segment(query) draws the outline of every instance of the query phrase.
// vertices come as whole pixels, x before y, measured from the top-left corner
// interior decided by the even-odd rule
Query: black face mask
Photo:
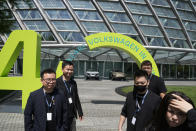
[[[134,90],[137,91],[142,92],[146,90],[147,89],[147,85],[142,86],[138,86],[134,85]]]

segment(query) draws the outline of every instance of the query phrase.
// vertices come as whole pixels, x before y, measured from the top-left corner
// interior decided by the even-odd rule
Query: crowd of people
[[[141,69],[137,70],[134,75],[134,86],[133,91],[127,94],[126,100],[122,109],[121,113],[118,127],[118,131],[122,131],[122,128],[126,119],[127,119],[127,131],[196,131],[196,111],[195,106],[191,99],[182,92],[174,91],[167,93],[167,89],[163,79],[152,74],[152,65],[150,61],[146,60],[141,63]],[[54,70],[50,69],[46,69],[41,72],[41,79],[42,87],[35,91],[30,93],[25,109],[24,114],[25,131],[76,131],[76,120],[78,117],[81,122],[83,119],[83,112],[78,93],[77,84],[73,78],[74,66],[71,61],[64,61],[62,65],[62,76],[56,79],[56,74]]]

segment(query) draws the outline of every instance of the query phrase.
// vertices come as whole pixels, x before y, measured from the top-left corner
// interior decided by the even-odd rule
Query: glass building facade
[[[8,9],[12,9],[14,25],[13,30],[19,29],[24,30],[34,30],[42,36],[41,65],[41,70],[50,67],[55,69],[58,64],[59,60],[69,59],[69,57],[74,55],[79,46],[85,45],[86,47],[75,55],[73,60],[75,64],[75,77],[83,77],[87,69],[91,69],[98,70],[103,78],[108,78],[110,70],[119,70],[128,74],[131,79],[133,77],[133,73],[138,67],[128,54],[119,50],[108,48],[102,48],[90,51],[86,45],[84,38],[85,37],[92,34],[102,32],[114,32],[126,35],[134,39],[140,43],[150,52],[158,66],[160,74],[164,79],[182,79],[191,80],[196,79],[196,0],[31,0],[31,6],[29,7],[25,2],[20,0],[17,7],[12,8],[9,2],[6,3]],[[22,52],[14,66],[14,73],[22,73]],[[0,35],[0,47],[2,48],[9,34]]]

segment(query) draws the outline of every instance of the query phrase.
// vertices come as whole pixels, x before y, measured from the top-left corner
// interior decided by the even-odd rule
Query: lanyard
[[[150,81],[152,77],[152,73],[148,79]]]
[[[69,94],[71,93],[71,87],[73,86],[70,86],[70,91],[67,84],[65,80],[64,82],[65,86]]]
[[[141,110],[141,108],[138,101],[137,96],[136,98],[136,108],[137,106],[135,113],[133,114],[137,115],[135,114]],[[142,101],[141,106],[143,104],[146,97],[148,93],[148,89],[147,91],[142,99]]]
[[[54,96],[52,96],[52,98],[51,103],[48,102],[45,91],[44,94],[47,106],[49,107],[47,108],[51,108],[52,104],[54,100]]]

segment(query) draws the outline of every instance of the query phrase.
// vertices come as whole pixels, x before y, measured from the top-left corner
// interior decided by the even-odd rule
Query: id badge
[[[52,113],[47,113],[47,121],[51,121],[52,119]]]
[[[69,104],[72,104],[72,98],[68,98],[69,102]]]
[[[136,119],[134,115],[131,122],[134,126],[135,125]]]

